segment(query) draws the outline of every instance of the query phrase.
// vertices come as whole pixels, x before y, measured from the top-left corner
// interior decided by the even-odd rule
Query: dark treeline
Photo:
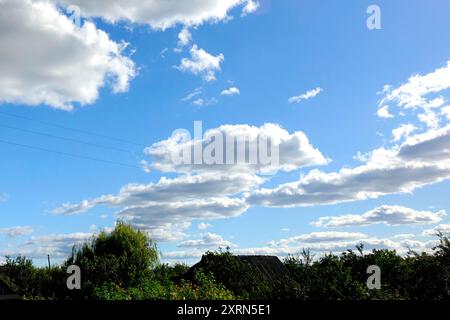
[[[362,245],[339,255],[328,254],[315,260],[308,250],[304,250],[297,256],[291,256],[282,261],[287,273],[275,281],[269,280],[251,265],[227,251],[209,252],[205,253],[201,268],[191,269],[182,264],[173,265],[161,264],[158,259],[159,254],[155,243],[144,233],[134,229],[125,223],[119,222],[113,232],[109,233],[102,232],[87,243],[73,249],[72,256],[61,265],[48,268],[36,268],[30,259],[23,257],[11,258],[7,257],[5,265],[0,266],[0,278],[25,299],[95,299],[100,300],[157,299],[272,299],[333,300],[401,299],[406,300],[450,300],[450,241],[446,236],[439,235],[440,241],[432,253],[419,253],[411,252],[405,257],[399,256],[394,250],[374,250],[368,254],[364,252]],[[82,285],[80,290],[69,290],[66,284],[67,276],[67,266],[75,264],[81,268]],[[368,276],[367,267],[371,265],[377,265],[381,271],[381,288],[369,290],[366,284]]]

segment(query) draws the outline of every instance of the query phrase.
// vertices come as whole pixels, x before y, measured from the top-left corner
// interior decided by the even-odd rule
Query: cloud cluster
[[[143,0],[52,0],[67,6],[72,5],[76,5],[80,8],[83,15],[89,17],[100,17],[105,20],[112,23],[123,21],[140,24],[146,24],[156,29],[164,29],[172,27],[178,24],[189,26],[197,26],[206,22],[216,22],[229,19],[228,11],[238,6],[244,5],[244,12],[249,13],[256,10],[256,2],[249,0]]]
[[[450,88],[450,61],[445,66],[425,75],[415,75],[409,78],[408,81],[397,88],[392,89],[391,87],[386,86],[384,91],[385,95],[379,104],[384,105],[388,103],[394,103],[398,106],[408,109],[419,108],[423,108],[423,109],[440,107],[444,102],[443,97],[435,97],[429,98],[428,96],[442,91],[446,89]]]
[[[400,109],[399,115],[405,115],[404,111],[419,111],[416,118],[427,127],[434,129],[438,128],[441,122],[448,119],[446,111],[449,107],[445,105],[446,101],[443,95],[450,87],[450,60],[446,65],[434,71],[424,75],[417,74],[411,77],[404,83],[396,88],[386,85],[381,93],[382,97],[379,103],[378,116],[382,118],[393,118],[394,116],[389,111],[390,107],[396,107]]]
[[[245,191],[249,191],[256,186],[263,183],[263,179],[255,175],[242,173],[238,174],[225,174],[221,175],[209,173],[195,175],[184,175],[173,179],[161,178],[159,182],[145,185],[141,184],[130,184],[122,188],[117,195],[106,195],[90,200],[85,200],[77,204],[65,204],[55,209],[53,213],[59,215],[67,215],[80,214],[96,206],[105,206],[119,209],[117,216],[125,219],[140,229],[148,231],[155,240],[166,241],[172,241],[184,237],[183,231],[189,227],[192,220],[203,220],[224,218],[238,216],[247,210],[248,206],[244,200],[236,196]]]
[[[107,85],[111,85],[113,92],[127,92],[130,81],[136,74],[135,64],[123,54],[126,44],[112,41],[104,31],[97,29],[93,23],[88,21],[78,28],[67,16],[63,14],[51,3],[47,1],[17,0],[1,0],[0,5],[0,41],[3,45],[0,51],[0,103],[17,103],[31,105],[45,104],[55,108],[68,110],[72,109],[75,102],[81,105],[91,104],[97,100],[100,89]]]
[[[410,192],[420,187],[442,181],[450,178],[450,162],[448,145],[450,140],[450,125],[438,130],[432,130],[427,133],[410,137],[401,146],[390,149],[379,148],[373,151],[365,164],[354,168],[344,168],[337,172],[326,173],[318,170],[312,170],[307,175],[302,175],[298,181],[287,183],[272,189],[262,188],[249,195],[248,201],[252,205],[283,207],[319,205],[377,198],[383,195]]]
[[[431,224],[440,222],[446,215],[445,209],[437,212],[427,211],[418,211],[410,208],[398,206],[383,205],[374,209],[361,214],[353,214],[338,216],[332,216],[322,217],[311,224],[317,227],[341,227],[366,226],[376,224],[384,224],[390,226],[420,224]]]
[[[303,167],[328,164],[328,160],[322,155],[320,151],[312,146],[305,134],[299,131],[290,133],[278,125],[269,123],[259,127],[247,125],[225,125],[206,131],[203,137],[196,137],[192,138],[185,132],[177,132],[168,139],[158,142],[144,151],[152,160],[152,168],[164,172],[190,172],[194,171],[219,172],[231,172],[229,171],[272,173],[280,170],[291,171]],[[258,160],[254,165],[249,162],[250,145],[257,145],[260,137],[268,137],[272,147],[277,151],[277,155],[273,155],[272,160],[277,156],[277,161],[263,162]],[[222,140],[222,147],[220,143],[212,158],[216,160],[213,165],[205,162],[194,164],[195,150],[200,150],[200,157],[211,153],[208,147]],[[173,160],[190,153],[190,157],[188,163]],[[238,161],[238,152],[245,156],[247,161]],[[242,151],[238,146],[238,142],[243,147]]]

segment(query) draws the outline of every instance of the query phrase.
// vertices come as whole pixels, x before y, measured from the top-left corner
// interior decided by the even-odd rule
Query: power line
[[[96,158],[88,156],[81,155],[64,152],[45,148],[19,143],[9,141],[1,139],[0,138],[0,143],[31,149],[61,155],[88,160],[105,163],[123,166],[127,167],[140,169],[138,166],[109,160]]]
[[[127,150],[110,146],[107,146],[76,139],[64,137],[56,135],[41,132],[12,126],[1,124],[0,123],[0,127],[2,127],[15,130],[34,134],[62,140],[78,143],[87,145],[106,149],[109,149],[122,152],[131,153],[129,150]]]
[[[10,113],[8,112],[0,111],[0,114],[8,116],[34,122],[43,124],[49,126],[55,127],[67,130],[78,132],[85,134],[99,137],[120,142],[142,147],[147,145],[139,143],[115,137],[113,137],[80,129],[65,126],[40,120],[34,119],[28,117]]]

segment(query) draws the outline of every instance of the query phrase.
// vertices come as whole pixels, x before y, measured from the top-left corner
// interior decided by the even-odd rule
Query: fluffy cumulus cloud
[[[419,224],[431,224],[440,222],[446,215],[446,211],[442,210],[437,212],[427,211],[418,211],[413,209],[400,206],[394,206],[384,205],[361,214],[353,214],[338,216],[331,216],[323,217],[311,224],[317,227],[339,227],[362,226],[366,226],[376,224],[384,224],[389,226]]]
[[[224,55],[221,53],[215,56],[198,47],[197,45],[193,45],[190,50],[191,58],[183,58],[179,66],[176,66],[177,69],[184,72],[189,72],[195,75],[199,75],[206,81],[212,81],[216,79],[215,73],[221,70],[221,66],[220,66],[224,59]]]
[[[257,1],[252,0],[248,0],[242,11],[242,16],[244,16],[254,12],[260,7],[260,3]]]
[[[378,117],[387,119],[389,118],[393,118],[394,116],[390,113],[388,105],[385,105],[383,106],[377,110],[377,113]]]
[[[203,171],[223,172],[238,171],[272,173],[279,170],[291,171],[302,167],[327,164],[328,161],[319,150],[313,147],[304,133],[299,131],[290,133],[278,125],[269,123],[260,127],[245,125],[225,125],[206,131],[202,137],[192,139],[188,131],[177,131],[168,139],[154,144],[145,150],[146,154],[152,158],[152,168],[165,172],[180,172]],[[268,149],[265,155],[261,156],[264,146]],[[253,156],[255,161],[250,161],[250,152]],[[273,149],[273,155],[269,151]]]
[[[221,93],[222,96],[229,96],[238,95],[240,94],[240,90],[236,87],[230,87],[230,88],[223,90]]]
[[[288,100],[289,103],[298,103],[304,100],[307,100],[315,97],[320,93],[324,90],[323,89],[319,87],[316,88],[308,91],[306,93],[295,96],[290,97]]]
[[[250,195],[248,199],[250,204],[268,206],[306,206],[337,203],[375,198],[388,194],[411,192],[417,188],[442,181],[450,178],[450,160],[449,156],[450,126],[422,134],[409,137],[401,146],[388,149],[381,148],[373,151],[365,164],[354,168],[344,168],[337,172],[326,173],[318,170],[312,170],[307,175],[302,175],[298,181],[287,183],[272,189],[263,188]]]
[[[85,22],[82,27],[77,27],[68,17],[60,12],[51,2],[45,1],[19,0],[1,0],[0,5],[0,42],[14,45],[3,45],[0,54],[0,103],[19,103],[29,105],[45,104],[60,109],[72,109],[75,102],[81,105],[91,104],[97,100],[100,89],[106,85],[111,85],[114,92],[123,92],[128,90],[129,83],[136,73],[134,63],[124,54],[125,44],[112,41],[106,33],[100,30],[91,22]]]
[[[83,15],[90,17],[100,17],[107,21],[114,23],[120,21],[124,21],[141,24],[147,24],[156,29],[165,29],[173,26],[177,24],[181,24],[189,26],[196,26],[206,22],[216,22],[229,19],[229,11],[238,6],[244,5],[244,9],[249,13],[255,11],[256,2],[249,0],[142,0],[52,0],[65,5],[75,5],[79,6]]]
[[[405,108],[434,108],[439,107],[444,103],[442,97],[435,97],[429,98],[429,94],[435,94],[444,90],[450,88],[450,61],[445,66],[425,75],[415,75],[410,77],[408,81],[397,88],[392,89],[388,86],[385,87],[385,96],[381,102],[381,104],[390,103],[395,103],[397,106]]]
[[[381,93],[382,97],[379,103],[378,115],[383,118],[390,118],[394,116],[388,112],[390,107],[395,107],[400,109],[399,114],[404,115],[404,111],[409,110],[415,111],[417,110],[421,111],[417,115],[418,120],[423,123],[429,128],[438,128],[440,123],[446,115],[445,95],[450,87],[450,60],[446,65],[427,74],[423,75],[418,74],[411,77],[406,82],[395,88],[386,85]]]

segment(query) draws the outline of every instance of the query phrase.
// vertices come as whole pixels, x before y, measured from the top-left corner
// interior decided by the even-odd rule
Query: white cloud
[[[67,5],[76,5],[80,7],[83,15],[91,17],[100,17],[112,23],[123,21],[141,24],[147,24],[156,29],[164,29],[172,27],[178,24],[182,24],[188,26],[197,26],[206,22],[216,22],[229,19],[228,12],[235,7],[244,4],[248,6],[248,2],[243,0],[162,0],[89,0],[52,0]]]
[[[437,128],[439,127],[439,123],[440,121],[438,116],[435,112],[429,111],[427,111],[427,112],[419,114],[418,113],[418,118],[421,122],[425,123],[427,127],[432,128]]]
[[[224,56],[221,52],[219,55],[215,56],[198,47],[197,45],[193,45],[190,51],[191,59],[183,58],[179,66],[176,66],[177,69],[184,72],[189,72],[195,75],[199,75],[206,81],[212,81],[216,79],[215,74],[216,72],[221,70],[221,66],[220,66],[224,59]]]
[[[361,214],[351,214],[347,215],[322,217],[311,224],[317,227],[338,227],[361,226],[366,226],[376,224],[384,224],[390,226],[420,224],[427,224],[438,223],[446,216],[446,212],[443,210],[437,212],[425,211],[419,211],[409,208],[398,206],[383,205],[374,209]]]
[[[201,94],[203,90],[203,88],[202,87],[198,87],[194,89],[195,90],[189,93],[184,97],[180,100],[185,101],[189,101],[193,99],[195,97]]]
[[[53,213],[59,215],[70,215],[83,213],[96,206],[103,205],[114,207],[125,206],[144,206],[149,203],[174,203],[202,198],[212,198],[238,194],[242,192],[250,190],[264,181],[263,179],[253,174],[240,173],[228,174],[205,173],[196,175],[187,175],[171,179],[163,177],[156,183],[142,184],[129,184],[123,187],[117,195],[104,195],[92,200],[84,200],[77,204],[65,204],[53,210]]]
[[[450,106],[446,106],[442,108],[441,109],[441,115],[443,115],[448,119],[446,120],[450,120]]]
[[[192,101],[193,106],[194,105],[200,107],[205,106],[209,106],[214,105],[218,103],[218,100],[215,98],[206,99],[204,98],[199,98]]]
[[[409,137],[417,128],[414,125],[410,124],[402,124],[401,126],[397,128],[392,130],[393,140],[396,142],[401,140],[401,139]]]
[[[422,233],[423,236],[436,236],[437,233],[440,232],[446,235],[449,235],[450,233],[450,223],[446,224],[441,224],[431,229],[424,230]]]
[[[232,247],[236,246],[232,242],[225,240],[222,236],[208,232],[208,233],[204,234],[201,239],[192,240],[188,240],[181,242],[176,246],[182,248],[207,249],[216,249],[221,248]]]
[[[417,116],[418,120],[423,123],[429,128],[437,129],[442,121],[442,116],[446,116],[445,107],[446,99],[441,95],[437,95],[442,93],[450,88],[450,60],[445,67],[439,68],[434,71],[424,75],[415,75],[409,78],[408,81],[396,88],[386,86],[382,93],[383,96],[379,103],[379,116],[391,117],[388,111],[389,106],[395,106],[401,109],[399,115],[406,115],[404,110],[421,111]]]
[[[85,105],[95,102],[99,94],[99,89],[110,83],[114,92],[124,92],[128,90],[129,83],[136,73],[134,63],[127,57],[122,54],[126,44],[113,42],[106,33],[96,28],[92,22],[86,21],[83,26],[79,28],[53,5],[46,1],[16,0],[2,0],[0,4],[0,42],[4,44],[0,53],[0,103],[17,103],[31,105],[45,104],[55,108],[68,110],[72,109],[74,103]]]
[[[237,174],[229,174],[206,173],[199,175],[188,175],[170,179],[163,177],[158,183],[142,184],[130,184],[122,188],[117,195],[106,195],[90,200],[85,200],[77,204],[65,204],[53,210],[53,214],[64,215],[80,214],[98,206],[105,206],[119,209],[116,215],[122,218],[143,230],[147,231],[153,239],[160,241],[173,241],[185,237],[184,232],[190,225],[193,220],[201,220],[220,219],[239,216],[247,210],[248,206],[245,201],[236,196],[255,187],[263,182],[263,179],[255,175],[243,173]]]
[[[77,232],[79,233],[63,234],[56,234],[34,237],[20,245],[11,252],[6,254],[16,255],[19,254],[35,258],[46,258],[48,254],[53,258],[66,258],[70,253],[73,246],[81,244],[90,239],[95,234],[91,233],[87,233]]]
[[[397,234],[392,237],[394,239],[411,239],[415,237],[416,237],[416,235],[411,233],[407,233],[405,234]]]
[[[450,88],[450,60],[447,65],[432,72],[425,75],[415,75],[410,77],[408,81],[397,88],[393,89],[389,88],[385,90],[386,96],[382,99],[381,104],[392,102],[399,106],[407,109],[410,108],[417,108],[417,107],[426,109],[438,107],[442,105],[445,101],[441,97],[433,98],[435,97],[428,98],[427,96],[434,93],[437,93],[446,89]]]
[[[166,140],[161,141],[154,144],[145,150],[145,153],[152,158],[152,168],[158,170],[165,172],[185,172],[200,171],[229,172],[231,170],[270,173],[278,170],[289,171],[295,170],[302,167],[327,164],[328,160],[322,155],[320,151],[311,145],[306,135],[302,132],[298,131],[291,134],[278,125],[268,123],[260,127],[245,125],[223,125],[205,132],[203,139],[192,139],[189,137],[176,135]],[[216,163],[214,165],[177,163],[173,161],[174,155],[179,155],[189,151],[193,154],[192,150],[200,147],[204,150],[213,138],[221,136],[225,145],[229,141],[248,141],[256,144],[259,137],[269,137],[274,147],[278,147],[279,153],[278,164],[271,163],[265,164],[260,161],[254,165],[244,162],[238,162],[236,161],[232,164],[226,164],[226,159],[222,159],[224,164]],[[233,159],[237,159],[236,154],[239,148],[235,147]],[[248,146],[246,146],[245,154],[248,154]],[[226,157],[225,151],[222,158]]]
[[[14,238],[26,235],[33,233],[33,228],[29,226],[16,226],[18,227],[0,228],[0,235],[6,235],[7,237]]]
[[[275,241],[273,241],[269,244],[272,246],[283,246],[295,244],[297,245],[302,244],[308,244],[310,245],[318,243],[338,242],[342,241],[355,240],[359,240],[367,237],[367,235],[362,233],[348,232],[313,232],[311,233],[305,234]]]
[[[205,230],[211,227],[212,227],[212,225],[208,223],[202,222],[198,224],[197,227],[200,230]]]
[[[255,205],[284,207],[332,204],[349,201],[363,200],[377,198],[383,195],[410,192],[426,185],[437,183],[450,178],[450,125],[442,129],[430,131],[426,133],[409,137],[401,146],[390,149],[379,148],[373,151],[368,161],[363,165],[353,168],[344,168],[337,172],[326,173],[318,170],[312,170],[307,175],[302,175],[298,181],[283,184],[273,189],[260,189],[249,195],[248,200],[250,204]]]
[[[178,35],[178,47],[184,47],[188,45],[189,45],[192,40],[192,35],[188,28],[183,28]]]
[[[132,206],[126,207],[117,214],[122,218],[139,228],[148,232],[152,238],[158,241],[171,241],[178,240],[186,235],[182,232],[190,226],[192,220],[221,219],[236,217],[244,213],[249,208],[244,199],[222,197],[218,198],[208,198],[162,203],[151,202],[141,205]]]
[[[289,103],[298,103],[302,101],[303,100],[307,100],[312,98],[316,96],[323,91],[323,89],[319,87],[316,88],[311,90],[306,92],[306,93],[295,96],[290,97],[288,100]]]
[[[231,87],[227,89],[222,91],[220,95],[225,96],[229,96],[238,95],[240,94],[240,90],[238,88],[234,87]]]
[[[409,161],[436,162],[441,165],[442,168],[446,168],[450,159],[450,124],[442,128],[428,131],[424,133],[408,137],[399,150],[398,155],[403,159]]]
[[[395,117],[389,112],[389,106],[387,105],[385,105],[378,109],[377,113],[378,117],[383,118],[391,118]]]
[[[256,11],[260,6],[260,3],[257,1],[252,0],[248,0],[246,4],[242,10],[242,16],[245,16]]]

